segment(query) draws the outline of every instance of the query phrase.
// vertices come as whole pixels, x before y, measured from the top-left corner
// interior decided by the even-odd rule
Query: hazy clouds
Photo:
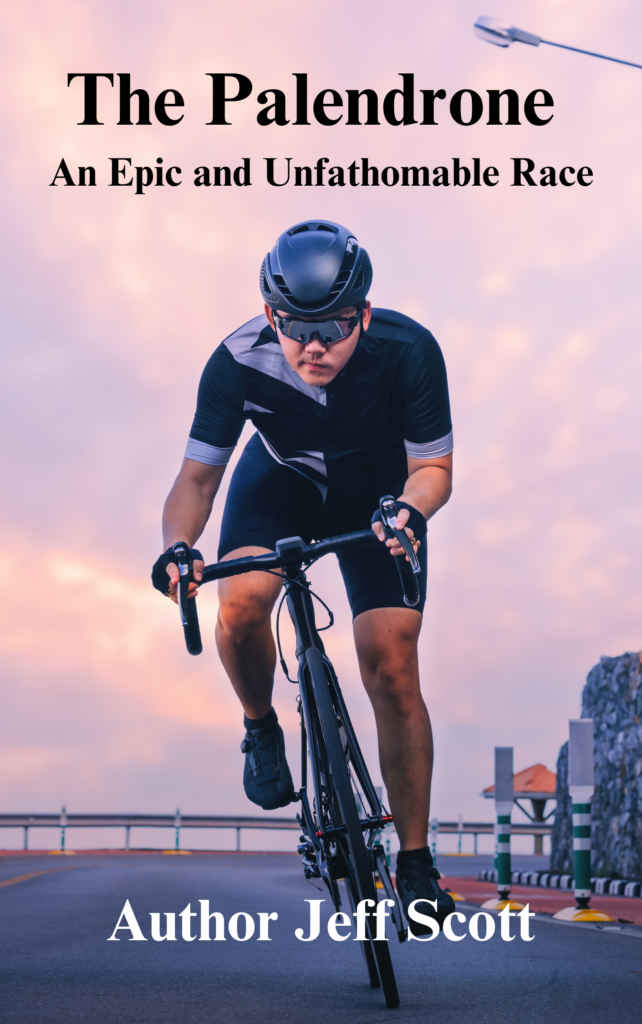
[[[483,12],[473,3],[350,4],[238,3],[230,10],[191,0],[183,3],[25,3],[4,17],[2,397],[3,433],[3,678],[0,789],[5,810],[150,810],[252,813],[241,788],[241,716],[215,655],[215,589],[199,599],[207,651],[199,660],[185,655],[176,610],[151,589],[148,572],[159,551],[160,508],[182,457],[201,369],[219,340],[261,309],[257,278],[261,259],[283,227],[311,215],[347,222],[369,250],[374,266],[373,304],[401,309],[428,325],[443,346],[449,371],[455,432],[455,496],[430,527],[430,594],[422,647],[424,685],[434,719],[438,755],[435,810],[441,817],[489,815],[476,794],[492,781],[492,745],[514,743],[516,769],[542,759],[551,768],[570,716],[577,714],[584,675],[600,655],[641,647],[640,342],[639,258],[641,210],[639,196],[641,71],[545,47],[499,50],[473,38],[472,23],[479,13],[495,14],[541,36],[641,62],[639,9],[634,3],[496,2]],[[258,89],[281,88],[294,97],[292,72],[308,71],[311,89],[397,88],[399,72],[415,72],[417,88],[476,89],[547,89],[556,99],[549,126],[458,126],[447,117],[436,127],[258,127],[254,98],[237,107],[230,128],[208,128],[209,70],[244,72]],[[440,164],[477,157],[501,170],[497,188],[271,188],[264,182],[265,155],[309,163],[324,155],[343,167],[365,155],[377,165]],[[179,127],[117,126],[117,90],[100,89],[103,127],[79,127],[81,84],[65,87],[68,71],[130,71],[134,88],[181,90],[187,105]],[[316,568],[315,583],[343,617],[328,638],[377,778],[374,722],[358,683],[345,601],[337,568]],[[184,185],[139,195],[107,186],[110,155],[152,165],[158,156],[183,168]],[[510,159],[530,156],[539,166],[590,165],[596,178],[590,188],[511,188]],[[251,157],[252,188],[193,188],[196,165],[235,164]],[[97,188],[47,187],[63,155],[70,166],[95,165]],[[293,756],[297,748],[293,687],[279,679],[276,694]],[[208,560],[215,560],[217,524],[214,518],[201,543]]]

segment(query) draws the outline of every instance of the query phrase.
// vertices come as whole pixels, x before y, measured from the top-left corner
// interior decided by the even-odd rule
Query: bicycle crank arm
[[[394,904],[391,915],[393,922],[398,934],[399,942],[404,942],[407,938],[407,931],[403,923],[397,895],[394,888],[387,863],[385,852],[382,846],[378,845],[374,849],[376,869],[388,899],[392,900]]]

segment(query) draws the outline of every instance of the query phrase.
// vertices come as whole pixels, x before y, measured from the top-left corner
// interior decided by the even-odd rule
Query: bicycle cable
[[[321,604],[328,613],[329,617],[329,621],[327,625],[323,627],[316,627],[318,632],[324,631],[330,628],[334,625],[334,615],[332,611],[324,601],[315,593],[310,589],[309,584],[304,584],[297,580],[287,577],[282,572],[278,572],[265,568],[257,567],[255,571],[261,571],[273,575],[279,579],[288,580],[293,585],[299,586],[303,590],[307,592]],[[276,637],[280,663],[283,672],[290,683],[297,684],[298,680],[294,680],[290,678],[286,662],[283,656],[280,635],[280,617],[283,604],[287,596],[286,592],[281,599],[277,612],[276,625]]]
[[[298,680],[290,679],[288,668],[283,655],[280,634],[280,618],[283,604],[287,597],[287,593],[284,593],[278,606],[276,620],[276,638],[280,664],[286,678],[290,683],[297,684]],[[323,627],[316,627],[318,632],[324,631],[330,628],[334,625],[334,615],[332,611],[320,597],[310,590],[309,585],[300,583],[298,580],[291,579],[288,581],[306,591],[321,604],[328,613],[329,617],[329,621],[327,625]],[[278,576],[283,575],[269,570],[262,570],[268,572],[273,575]]]

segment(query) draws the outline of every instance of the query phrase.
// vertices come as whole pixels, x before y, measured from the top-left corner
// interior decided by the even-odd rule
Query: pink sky
[[[347,223],[369,250],[375,268],[372,303],[398,309],[428,325],[442,345],[449,371],[455,432],[456,491],[430,527],[430,593],[421,645],[424,688],[434,722],[437,752],[434,811],[440,817],[490,818],[491,809],[477,794],[492,781],[493,746],[514,744],[516,770],[540,760],[553,767],[588,670],[600,657],[642,647],[640,447],[640,110],[642,71],[544,47],[500,50],[474,39],[471,25],[479,13],[495,15],[548,38],[642,63],[640,9],[632,0],[574,3],[566,0],[459,2],[254,3],[76,2],[26,0],[3,15],[3,370],[2,731],[0,741],[0,806],[3,811],[164,811],[253,813],[242,792],[241,719],[213,645],[216,588],[205,589],[199,602],[206,650],[199,660],[185,655],[176,610],[151,589],[148,572],[160,549],[159,512],[184,450],[201,369],[219,340],[262,309],[257,285],[260,262],[280,231],[303,217],[319,215]],[[438,127],[258,127],[254,96],[232,112],[232,127],[209,127],[209,71],[242,71],[259,89],[282,88],[293,98],[293,72],[308,71],[312,95],[323,88],[397,88],[399,72],[415,72],[417,88],[516,89],[521,97],[540,87],[555,96],[554,120],[547,126],[457,126],[445,112]],[[291,157],[301,165],[325,156],[344,166],[365,155],[376,165],[449,164],[454,155],[501,169],[497,188],[271,188],[264,182],[263,156]],[[174,128],[117,126],[117,91],[100,87],[102,127],[79,127],[81,83],[65,87],[68,71],[130,71],[133,87],[180,90],[186,101],[184,122]],[[313,570],[316,587],[340,615],[329,642],[377,782],[374,721],[358,681],[347,606],[336,563]],[[132,189],[107,188],[109,155],[153,165],[158,156],[183,168],[184,185],[133,196]],[[530,156],[538,166],[589,165],[596,175],[590,188],[511,188],[512,156]],[[196,189],[190,183],[195,166],[238,162],[252,160],[252,188]],[[72,168],[92,163],[100,181],[95,189],[47,187],[62,156]],[[295,761],[294,688],[277,676],[276,702]],[[214,561],[222,492],[201,544],[208,560]]]

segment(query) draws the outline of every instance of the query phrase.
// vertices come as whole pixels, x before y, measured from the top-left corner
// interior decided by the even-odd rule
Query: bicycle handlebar
[[[283,568],[287,563],[283,556],[276,551],[256,556],[247,556],[213,564],[205,567],[202,579],[203,583],[246,573],[251,571]],[[378,541],[375,535],[370,529],[328,538],[308,545],[302,543],[300,548],[301,564],[309,565],[324,555],[353,547],[366,545]]]
[[[273,570],[281,568],[308,565],[327,554],[380,542],[372,530],[368,529],[332,537],[306,545],[300,538],[288,538],[277,543],[277,551],[215,563],[204,568],[201,584],[258,570]],[[192,566],[187,545],[180,543],[174,546],[180,573],[178,593],[179,606],[187,649],[190,654],[196,655],[202,653],[202,646],[195,598],[188,598],[189,583],[192,578]],[[421,571],[414,551],[404,531],[397,530],[384,518],[384,529],[388,537],[395,536],[410,560],[404,555],[396,558],[405,604],[412,608],[419,602],[419,590],[415,574]]]

